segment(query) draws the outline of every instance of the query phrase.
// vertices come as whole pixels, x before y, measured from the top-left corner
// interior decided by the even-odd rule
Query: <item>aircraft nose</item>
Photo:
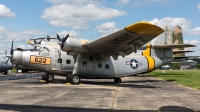
[[[22,64],[23,56],[23,55],[22,51],[17,50],[13,50],[12,61],[13,64]]]

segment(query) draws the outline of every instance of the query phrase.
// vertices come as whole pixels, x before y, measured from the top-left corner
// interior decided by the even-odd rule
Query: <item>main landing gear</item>
[[[80,76],[77,74],[71,74],[66,77],[66,82],[67,82],[74,84],[79,84],[81,80]]]
[[[121,78],[114,78],[114,82],[117,83],[121,83]]]
[[[47,82],[53,82],[54,80],[54,74],[52,74],[46,73],[42,75],[42,80],[45,80]]]

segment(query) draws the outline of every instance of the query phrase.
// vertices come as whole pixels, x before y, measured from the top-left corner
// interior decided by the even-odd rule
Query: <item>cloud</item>
[[[184,30],[184,28],[188,28],[190,26],[191,22],[191,21],[184,18],[179,18],[165,17],[165,18],[158,20],[160,19],[156,18],[150,21],[149,22],[157,25],[163,27],[164,26],[168,26],[173,27],[177,26],[177,25],[182,27]]]
[[[61,38],[64,38],[68,33],[71,37],[72,36],[76,38],[80,38],[81,34],[72,30],[69,32],[65,30],[63,31],[62,31],[58,33]]]
[[[195,51],[195,52],[187,53],[185,54],[189,56],[189,55],[192,56],[200,56],[200,52],[196,52],[197,51],[200,51],[200,47],[199,44],[200,46],[200,41],[196,40],[184,40],[185,45],[186,44],[190,44],[198,46],[196,47],[190,47],[192,48],[188,47],[190,48],[185,48],[185,50],[190,50]]]
[[[91,22],[92,21],[105,20],[121,16],[126,15],[128,14],[124,11],[120,11],[116,9],[110,8],[100,5],[89,4],[83,5],[76,5],[63,4],[59,5],[55,5],[44,10],[42,16],[41,14],[41,18],[45,19],[45,20],[49,21],[50,25],[58,27],[71,27],[74,29],[87,29],[88,27],[87,23]]]
[[[183,30],[188,34],[193,35],[200,35],[200,27],[196,27],[196,28],[191,29],[187,29]]]
[[[200,12],[200,4],[198,4],[197,8]]]
[[[100,25],[95,27],[94,30],[98,31],[100,33],[104,36],[112,33],[120,29],[116,28],[116,23],[114,22],[106,22],[108,23],[103,23]]]
[[[171,3],[175,0],[135,0],[135,1],[130,3],[130,6],[135,7],[148,6],[155,4],[162,4],[167,5],[167,3]]]
[[[117,2],[117,6],[122,7],[123,7],[123,6],[128,4],[130,0],[120,0]]]
[[[100,4],[104,2],[104,0],[45,0],[48,2],[54,4],[72,4],[70,5],[74,4],[72,5],[83,4]]]
[[[15,13],[13,12],[4,5],[2,4],[0,4],[0,18],[10,18],[15,16]]]
[[[160,19],[156,18],[150,21],[149,22],[159,26],[161,27],[165,26],[169,26],[173,28],[176,26],[180,26],[182,29],[184,33],[191,35],[200,35],[200,27],[195,27],[197,28],[190,29],[191,23],[191,21],[186,19],[187,18],[179,18],[165,17],[165,18],[158,20]]]
[[[27,39],[38,37],[36,36],[40,36],[40,37],[44,35],[46,33],[43,31],[36,30],[32,30],[28,29],[30,30],[17,31],[13,31],[5,27],[1,26],[0,27],[0,39],[3,39],[3,41],[11,41],[11,39],[14,39],[16,41],[29,40]]]

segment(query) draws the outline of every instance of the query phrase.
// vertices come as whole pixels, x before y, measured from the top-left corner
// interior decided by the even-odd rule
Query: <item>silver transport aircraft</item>
[[[64,38],[61,39],[59,35],[56,36],[59,42],[41,41],[41,43],[34,46],[38,46],[34,49],[24,50],[17,50],[19,49],[12,50],[13,48],[11,46],[11,51],[12,63],[26,66],[42,71],[46,73],[43,77],[47,82],[52,82],[54,79],[54,75],[66,76],[66,81],[74,84],[78,84],[81,80],[81,78],[110,79],[114,79],[114,82],[117,83],[121,82],[121,77],[132,76],[136,74],[151,72],[156,69],[173,61],[173,48],[194,47],[194,45],[184,44],[171,44],[167,43],[169,36],[168,31],[147,22],[139,22],[128,26],[121,30],[107,36],[98,39],[93,41],[77,38],[68,35]],[[140,54],[136,53],[139,48],[144,45],[145,50]],[[151,44],[145,44],[150,41],[153,40]]]

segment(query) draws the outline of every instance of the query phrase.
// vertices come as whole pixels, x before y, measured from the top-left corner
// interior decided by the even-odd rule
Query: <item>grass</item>
[[[183,85],[195,88],[195,89],[199,89],[200,91],[200,70],[165,70],[165,73],[162,73],[162,70],[156,70],[154,71],[153,71],[149,73],[147,73],[147,75],[155,77],[158,77],[163,79],[167,81],[174,82],[176,82]]]
[[[16,73],[17,72],[16,69],[11,69],[11,73]]]

